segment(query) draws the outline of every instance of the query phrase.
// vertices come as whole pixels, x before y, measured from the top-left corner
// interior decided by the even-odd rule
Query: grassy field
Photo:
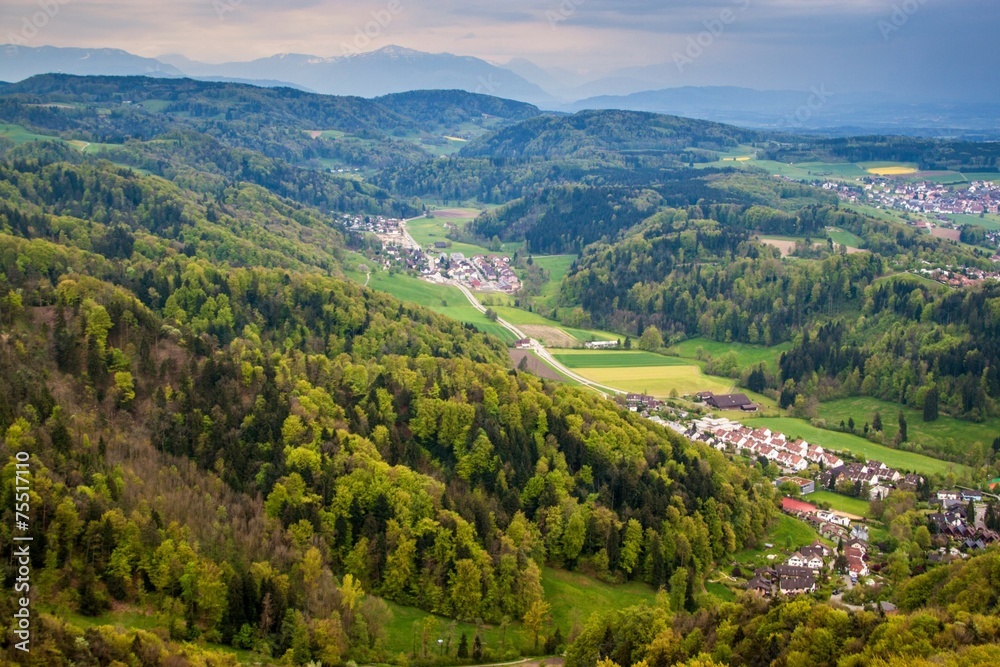
[[[853,417],[858,429],[862,428],[865,422],[871,422],[876,410],[881,413],[885,433],[888,438],[894,438],[898,430],[898,414],[902,410],[907,422],[908,439],[913,443],[922,445],[925,450],[948,451],[947,442],[950,437],[959,447],[976,442],[989,446],[1000,433],[1000,417],[981,423],[964,421],[941,415],[936,421],[924,422],[922,411],[868,397],[853,397],[826,402],[819,405],[819,416],[827,420],[828,424],[836,425]]]
[[[572,369],[609,368],[657,367],[674,366],[688,367],[689,363],[682,359],[641,351],[581,351],[560,352],[554,355],[560,362]]]
[[[680,357],[688,359],[698,359],[699,348],[709,356],[715,358],[721,357],[732,351],[736,353],[738,365],[743,368],[765,362],[771,369],[776,369],[778,360],[782,352],[789,350],[793,345],[789,342],[770,347],[738,343],[730,343],[720,342],[704,338],[692,338],[671,347],[670,351]]]
[[[447,209],[443,211],[431,211],[432,218],[422,218],[410,221],[407,225],[407,229],[416,242],[425,247],[432,245],[436,242],[443,241],[451,245],[443,251],[448,253],[459,252],[469,257],[478,254],[495,254],[484,246],[473,244],[450,241],[447,237],[446,225],[463,226],[482,212],[477,209],[471,209]],[[512,255],[516,249],[520,247],[521,243],[504,243],[498,254]]]
[[[593,613],[655,601],[655,592],[648,585],[636,582],[615,586],[593,579],[581,574],[550,568],[543,568],[542,583],[546,599],[551,605],[552,627],[559,627],[565,637],[575,625],[581,628]],[[419,628],[430,614],[418,609],[387,602],[393,613],[393,618],[387,629],[387,647],[392,653],[412,652],[415,640],[419,651]],[[505,630],[499,626],[481,625],[479,631],[485,646],[497,650],[503,645],[507,647],[528,648],[531,639],[521,630],[520,623],[515,620]],[[461,635],[465,631],[470,643],[476,632],[476,626],[437,616],[439,631],[435,636],[447,640],[451,636],[451,651],[455,651]]]
[[[827,236],[832,239],[834,243],[850,247],[859,248],[864,241],[859,237],[850,232],[836,228],[827,229]]]
[[[420,652],[420,632],[425,619],[432,615],[414,607],[408,607],[386,601],[392,613],[392,618],[386,628],[386,648],[392,653],[411,653],[415,650]],[[438,625],[433,641],[433,650],[437,651],[436,638],[450,640],[450,647],[452,654],[456,650],[462,633],[466,633],[470,646],[477,631],[476,625],[469,623],[459,622],[452,619],[435,615]],[[478,630],[485,647],[499,650],[502,645],[520,647],[523,639],[519,624],[511,624],[505,631],[497,626],[481,625]]]
[[[816,502],[821,501],[828,503],[831,508],[838,511],[865,517],[869,517],[869,503],[863,499],[853,498],[825,490],[818,490],[801,498],[807,502]]]
[[[639,352],[615,352],[579,350],[559,353],[556,358],[568,367],[575,368],[579,374],[595,382],[626,391],[647,394],[663,398],[670,396],[672,389],[681,395],[691,395],[701,391],[711,391],[717,393],[728,393],[733,387],[733,380],[705,375],[700,366],[691,364],[680,359]]]
[[[981,219],[978,215],[966,214],[947,214],[948,217],[957,223],[965,225],[973,225],[980,226],[992,231],[1000,229],[1000,216],[991,214],[984,215]]]
[[[918,165],[910,164],[901,164],[889,162],[875,162],[871,163],[866,163],[859,165],[870,173],[880,176],[901,176],[915,174],[918,170]]]
[[[780,555],[787,555],[799,548],[810,544],[820,539],[819,534],[807,523],[784,514],[778,514],[765,535],[761,540],[759,548],[745,550],[734,555],[733,560],[739,563],[746,564],[755,563],[770,554]],[[765,542],[774,545],[772,549],[764,548]],[[784,562],[775,559],[771,563]]]
[[[0,137],[10,138],[16,145],[38,140],[49,140],[62,141],[56,137],[41,135],[32,132],[19,125],[11,124],[0,124]]]
[[[446,285],[437,285],[402,274],[391,275],[385,270],[372,273],[368,286],[373,289],[386,292],[402,300],[425,306],[434,311],[462,322],[471,323],[481,330],[494,335],[508,343],[512,343],[516,337],[502,326],[489,320],[481,313],[473,307],[458,288]],[[366,275],[353,269],[345,272],[349,278],[361,284],[365,283]],[[360,264],[365,262],[361,257]]]
[[[901,470],[911,470],[921,474],[945,474],[950,471],[960,474],[971,472],[966,466],[939,460],[916,453],[897,450],[874,443],[855,435],[818,428],[801,419],[783,417],[773,418],[748,418],[744,422],[753,427],[765,427],[784,434],[790,439],[802,438],[808,442],[818,444],[828,449],[846,452],[878,460],[893,468]]]
[[[611,585],[580,574],[546,567],[543,571],[542,583],[546,599],[552,606],[553,625],[560,628],[564,636],[568,636],[575,623],[582,627],[593,613],[633,606],[645,602],[652,603],[655,598],[655,591],[649,586],[640,582],[631,582],[621,585]]]
[[[798,180],[809,180],[825,178],[844,180],[853,180],[870,175],[861,167],[855,164],[847,163],[833,163],[807,162],[794,164],[772,161],[758,160],[750,163],[765,169],[770,173]]]
[[[532,261],[539,266],[549,272],[549,280],[542,289],[536,301],[549,307],[555,307],[561,285],[563,281],[568,274],[571,266],[576,259],[576,255],[554,255],[550,256],[533,256]]]

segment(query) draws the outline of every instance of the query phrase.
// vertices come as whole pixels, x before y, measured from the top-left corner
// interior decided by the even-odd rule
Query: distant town
[[[439,241],[425,248],[420,246],[406,231],[405,220],[378,216],[345,216],[344,223],[352,231],[373,233],[382,244],[381,264],[387,269],[395,267],[419,272],[423,278],[431,282],[458,284],[479,292],[498,292],[513,294],[521,289],[521,282],[514,270],[509,256],[498,254],[478,254],[468,257],[460,252],[448,252],[450,244],[446,241]]]
[[[853,203],[860,203],[886,209],[932,217],[935,221],[913,220],[911,224],[943,238],[959,240],[963,223],[956,222],[948,215],[969,215],[976,216],[1000,213],[1000,185],[989,181],[974,181],[964,188],[943,185],[927,181],[909,182],[894,179],[873,177],[860,179],[859,185],[838,182],[826,182],[821,186],[826,190],[836,192],[841,199]],[[986,239],[995,248],[1000,248],[1000,230],[986,230]],[[1000,253],[993,258],[1000,261]]]

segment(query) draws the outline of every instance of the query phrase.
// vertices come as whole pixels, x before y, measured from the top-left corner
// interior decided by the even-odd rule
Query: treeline
[[[948,170],[978,172],[996,172],[1000,167],[1000,151],[995,144],[955,140],[930,139],[899,136],[868,136],[822,139],[800,144],[769,148],[763,155],[766,159],[784,161],[841,161],[849,163],[870,162],[903,162],[916,163],[922,171]]]

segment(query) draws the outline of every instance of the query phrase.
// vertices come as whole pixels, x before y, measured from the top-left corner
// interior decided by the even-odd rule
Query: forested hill
[[[426,127],[452,127],[487,116],[510,121],[521,121],[541,115],[541,111],[534,105],[481,94],[474,94],[459,90],[420,90],[387,95],[373,99],[376,103]]]
[[[723,150],[742,144],[766,140],[766,136],[762,133],[710,122],[641,112],[617,111],[584,111],[570,116],[544,116],[523,122],[476,141],[463,149],[462,154],[468,157],[486,157],[511,161],[545,159],[608,160],[619,163],[629,157],[669,155],[682,162],[689,152],[701,150]]]
[[[49,665],[142,661],[141,655],[185,654],[198,665],[217,643],[304,662],[385,661],[382,638],[390,615],[384,598],[467,621],[505,622],[542,608],[541,568],[543,564],[660,586],[672,577],[699,581],[715,562],[756,543],[774,513],[773,488],[761,473],[652,424],[582,389],[553,385],[510,369],[503,344],[466,326],[327,275],[336,265],[337,236],[316,218],[255,186],[230,189],[218,200],[103,162],[74,164],[63,146],[42,143],[14,148],[0,166],[5,199],[0,215],[0,454],[31,453],[32,605],[39,617],[31,649]],[[111,607],[158,620],[159,633],[98,627],[83,632],[65,621],[67,612],[97,619]],[[4,469],[3,498],[11,499],[13,462]],[[13,525],[13,502],[3,505],[4,525]],[[209,648],[182,647],[174,642],[206,640]],[[11,548],[10,531],[0,533],[0,546]]]

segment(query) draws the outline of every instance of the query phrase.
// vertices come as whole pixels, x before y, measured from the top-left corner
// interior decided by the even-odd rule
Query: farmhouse
[[[703,392],[699,394],[707,404],[717,409],[724,410],[730,410],[757,411],[757,406],[744,394],[732,394],[716,395],[709,392]]]
[[[532,344],[531,339],[527,338],[516,340],[515,345],[515,349],[530,349]]]

